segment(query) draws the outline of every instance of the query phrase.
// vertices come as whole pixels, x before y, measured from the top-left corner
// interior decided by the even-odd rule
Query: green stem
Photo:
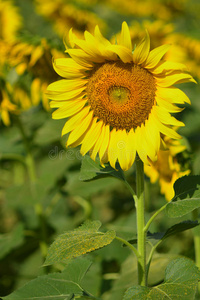
[[[136,207],[137,221],[137,244],[138,248],[137,249],[139,254],[138,263],[138,284],[142,286],[146,286],[147,284],[146,267],[146,234],[144,230],[145,226],[144,209],[145,211],[144,202],[145,204],[144,197],[144,167],[143,163],[138,156],[136,159],[136,181],[137,203]]]
[[[128,189],[132,195],[135,202],[135,207],[137,204],[137,196],[135,192],[128,182],[126,180],[124,181]]]
[[[134,252],[137,257],[138,258],[139,258],[139,254],[136,248],[127,241],[122,238],[121,238],[117,236],[116,235],[115,239],[121,242],[127,246]]]
[[[155,251],[158,246],[162,241],[161,239],[156,245],[152,246],[149,256],[147,262],[147,269],[146,271],[147,275],[147,279],[148,277],[149,270],[153,255]]]
[[[165,205],[161,207],[158,211],[155,212],[149,220],[144,228],[144,231],[147,232],[151,224],[157,216],[157,215],[163,211],[167,205],[168,203],[165,204]]]

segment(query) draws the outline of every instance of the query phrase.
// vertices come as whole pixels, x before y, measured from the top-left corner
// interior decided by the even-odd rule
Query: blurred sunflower
[[[35,3],[38,14],[40,14],[47,18],[50,22],[51,21],[56,32],[62,37],[66,32],[68,30],[72,27],[77,34],[81,34],[85,30],[92,30],[98,22],[102,27],[106,27],[104,21],[95,14],[91,9],[94,5],[94,1],[88,1],[79,0],[75,1],[65,0],[45,0],[41,1],[39,0],[35,0]]]
[[[1,26],[0,35],[0,39],[2,39],[7,42],[11,42],[15,40],[16,38],[17,31],[21,28],[22,24],[22,19],[18,11],[18,8],[14,6],[12,1],[5,0],[1,0],[0,3],[0,28]]]
[[[166,200],[169,201],[174,197],[174,191],[173,187],[174,183],[177,179],[190,173],[190,169],[184,169],[184,167],[180,164],[178,160],[177,155],[185,150],[187,146],[181,144],[179,140],[173,140],[169,138],[165,137],[164,141],[167,148],[164,150],[159,150],[158,154],[158,158],[156,162],[151,162],[150,166],[146,165],[144,167],[145,174],[150,178],[151,183],[156,183],[154,182],[159,181],[160,189],[161,193],[165,195]]]
[[[16,83],[11,85],[9,82],[5,81],[5,79],[1,78],[0,83],[1,88],[0,93],[0,115],[1,119],[4,124],[4,125],[9,126],[11,125],[11,120],[10,115],[18,115],[22,112],[28,109],[34,105],[30,96],[29,92],[25,87],[21,85],[17,81]]]
[[[180,15],[183,15],[186,10],[188,9],[187,4],[190,1],[186,0],[179,0],[175,1],[171,0],[145,0],[141,1],[135,0],[102,0],[105,4],[110,6],[121,14],[122,13],[132,17],[134,16],[141,17],[152,17],[162,20],[168,21]]]
[[[117,160],[123,170],[128,170],[134,162],[136,151],[145,164],[149,164],[149,160],[156,161],[161,142],[161,134],[178,140],[180,136],[171,126],[184,126],[184,124],[173,117],[169,114],[179,112],[183,110],[174,104],[190,103],[188,97],[179,89],[171,85],[184,82],[195,82],[191,75],[187,74],[185,65],[162,60],[162,58],[169,48],[169,45],[163,45],[150,51],[150,41],[148,33],[133,51],[129,29],[127,24],[123,22],[120,36],[117,44],[112,44],[101,35],[98,25],[95,29],[94,36],[85,30],[85,40],[78,39],[70,30],[69,41],[73,49],[65,50],[71,57],[54,60],[54,68],[59,75],[67,78],[50,84],[46,93],[51,100],[51,107],[58,108],[53,114],[54,119],[69,118],[62,131],[63,135],[70,132],[66,146],[76,147],[81,144],[80,152],[84,156],[89,150],[91,158],[95,160],[98,153],[102,165],[108,161],[114,169]]]
[[[0,121],[1,119],[4,124],[4,125],[9,126],[11,122],[10,121],[10,113],[18,114],[17,106],[10,101],[9,96],[5,89],[1,89],[0,92]]]
[[[47,110],[49,110],[49,103],[47,98],[45,92],[49,83],[53,80],[58,79],[52,69],[52,56],[57,57],[64,56],[61,52],[50,46],[45,38],[43,38],[35,43],[31,43],[19,41],[16,43],[14,43],[10,52],[8,60],[11,66],[14,66],[19,76],[21,76],[28,71],[32,77],[31,88],[31,96],[33,105],[38,105],[42,99],[43,107]]]

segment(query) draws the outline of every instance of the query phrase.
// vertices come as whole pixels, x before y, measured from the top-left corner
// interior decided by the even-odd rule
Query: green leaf
[[[178,258],[178,259],[171,261],[167,267],[165,273],[165,278],[164,283],[159,285],[152,288],[138,286],[134,286],[128,289],[124,295],[123,300],[157,300],[163,299],[178,300],[178,299],[185,300],[190,300],[194,299],[197,286],[198,282],[200,279],[200,272],[193,262],[191,260],[183,258]]]
[[[48,251],[47,257],[45,261],[44,266],[50,265],[56,263],[63,261],[65,262],[70,259],[74,258],[103,247],[111,243],[115,237],[115,231],[111,230],[105,233],[97,231],[101,225],[100,221],[87,221],[77,229],[65,233],[59,236],[56,240],[50,247]]]
[[[168,203],[165,210],[168,217],[172,218],[181,217],[186,214],[191,212],[192,211],[196,208],[200,207],[200,176],[185,176],[181,178],[180,178],[176,181],[174,185],[175,195],[171,202]]]
[[[162,241],[169,237],[169,236],[174,235],[176,234],[184,231],[195,227],[199,225],[198,221],[194,221],[188,220],[174,225],[169,228],[168,228],[166,232],[160,232],[152,233],[148,232],[147,237],[149,239],[162,240]]]
[[[10,252],[14,249],[18,247],[23,244],[24,238],[24,229],[22,224],[20,224],[15,227],[15,228],[11,233],[5,234],[1,234],[0,237],[0,259],[1,259]]]
[[[125,179],[124,174],[122,170],[118,164],[117,169],[118,170],[113,169],[110,165],[106,164],[105,168],[102,167],[99,162],[96,162],[91,159],[89,155],[85,155],[82,160],[81,170],[80,171],[80,175],[79,179],[83,181],[87,181],[108,176],[112,176],[122,180],[124,181]]]
[[[85,259],[79,259],[71,261],[61,273],[55,273],[41,276],[29,282],[25,285],[19,289],[13,292],[12,294],[1,298],[4,300],[40,300],[49,299],[47,300],[53,299],[51,300],[72,299],[69,297],[73,295],[77,296],[80,295],[87,294],[81,286],[81,282],[83,278],[88,270],[91,264],[91,262]]]

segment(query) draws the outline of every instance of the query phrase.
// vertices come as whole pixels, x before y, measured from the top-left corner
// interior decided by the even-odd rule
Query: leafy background
[[[48,247],[58,235],[78,227],[87,219],[100,220],[102,224],[102,231],[115,230],[120,237],[133,240],[136,236],[134,203],[130,194],[123,182],[113,177],[102,178],[95,181],[82,182],[80,172],[81,163],[88,157],[82,158],[78,149],[65,149],[66,136],[60,137],[64,120],[52,120],[50,111],[47,104],[42,103],[43,89],[38,92],[40,100],[37,105],[31,105],[27,108],[20,108],[17,114],[10,112],[10,126],[6,126],[2,121],[0,125],[0,271],[0,296],[5,296],[38,276],[63,270],[63,264],[41,267],[44,262]],[[143,36],[145,21],[153,25],[157,21],[161,22],[153,41],[175,40],[178,44],[181,40],[176,41],[177,34],[181,34],[184,40],[189,39],[189,49],[185,61],[195,78],[199,83],[200,47],[199,27],[200,5],[199,1],[192,0],[122,1],[86,1],[82,0],[70,1],[46,1],[17,0],[13,1],[0,1],[13,4],[18,10],[22,24],[13,43],[18,46],[24,42],[31,45],[40,45],[43,38],[48,42],[46,64],[51,66],[52,50],[64,52],[62,37],[72,27],[80,34],[86,29],[92,30],[96,24],[99,24],[103,34],[110,38],[120,30],[121,22],[125,20],[130,25],[137,29],[137,36]],[[101,294],[102,299],[120,299],[125,290],[137,281],[136,262],[128,249],[115,240],[109,245],[86,256],[92,263],[83,258],[81,274],[86,274],[83,280],[83,287],[98,298]],[[187,125],[179,131],[186,139],[188,147],[181,158],[183,163],[189,165],[192,175],[200,175],[200,115],[199,85],[187,84],[181,86],[193,103],[177,116]],[[193,230],[188,230],[170,237],[159,246],[153,260],[149,277],[150,286],[161,283],[164,278],[164,269],[171,260],[183,256],[195,260]],[[1,72],[1,82],[9,82],[15,87],[17,82],[22,82],[31,100],[31,84],[35,78],[39,78],[41,83],[49,83],[57,79],[52,67],[50,77],[48,72],[41,75],[41,65],[30,66],[31,55],[22,54],[26,58],[27,70],[21,75],[15,69],[22,63],[19,59],[13,62],[11,56],[0,62]],[[146,177],[146,218],[167,202],[161,193],[158,183],[152,185]],[[152,232],[163,232],[174,224],[174,220],[169,218],[164,214],[160,214],[151,228]],[[125,175],[128,181],[134,186],[136,181],[134,165]],[[51,9],[54,2],[58,7],[54,13],[47,15],[42,8],[45,3]],[[36,179],[31,179],[30,152],[34,161]],[[176,223],[190,219],[191,215],[176,218]],[[13,20],[0,20],[5,28]],[[9,47],[9,42],[2,36],[1,41]],[[171,32],[167,33],[166,26],[172,26]],[[73,268],[77,267],[79,261],[75,260]],[[58,8],[66,7],[62,14]],[[26,144],[23,137],[22,127],[26,138]]]

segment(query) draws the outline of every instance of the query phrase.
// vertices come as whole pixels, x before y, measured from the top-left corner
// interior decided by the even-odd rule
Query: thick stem
[[[137,244],[138,248],[137,249],[139,254],[138,263],[138,284],[142,286],[146,286],[147,285],[146,266],[146,234],[144,230],[145,226],[145,220],[144,216],[145,208],[144,202],[145,204],[144,197],[144,168],[143,163],[138,156],[136,159],[136,182],[137,204],[136,210],[137,216]]]

